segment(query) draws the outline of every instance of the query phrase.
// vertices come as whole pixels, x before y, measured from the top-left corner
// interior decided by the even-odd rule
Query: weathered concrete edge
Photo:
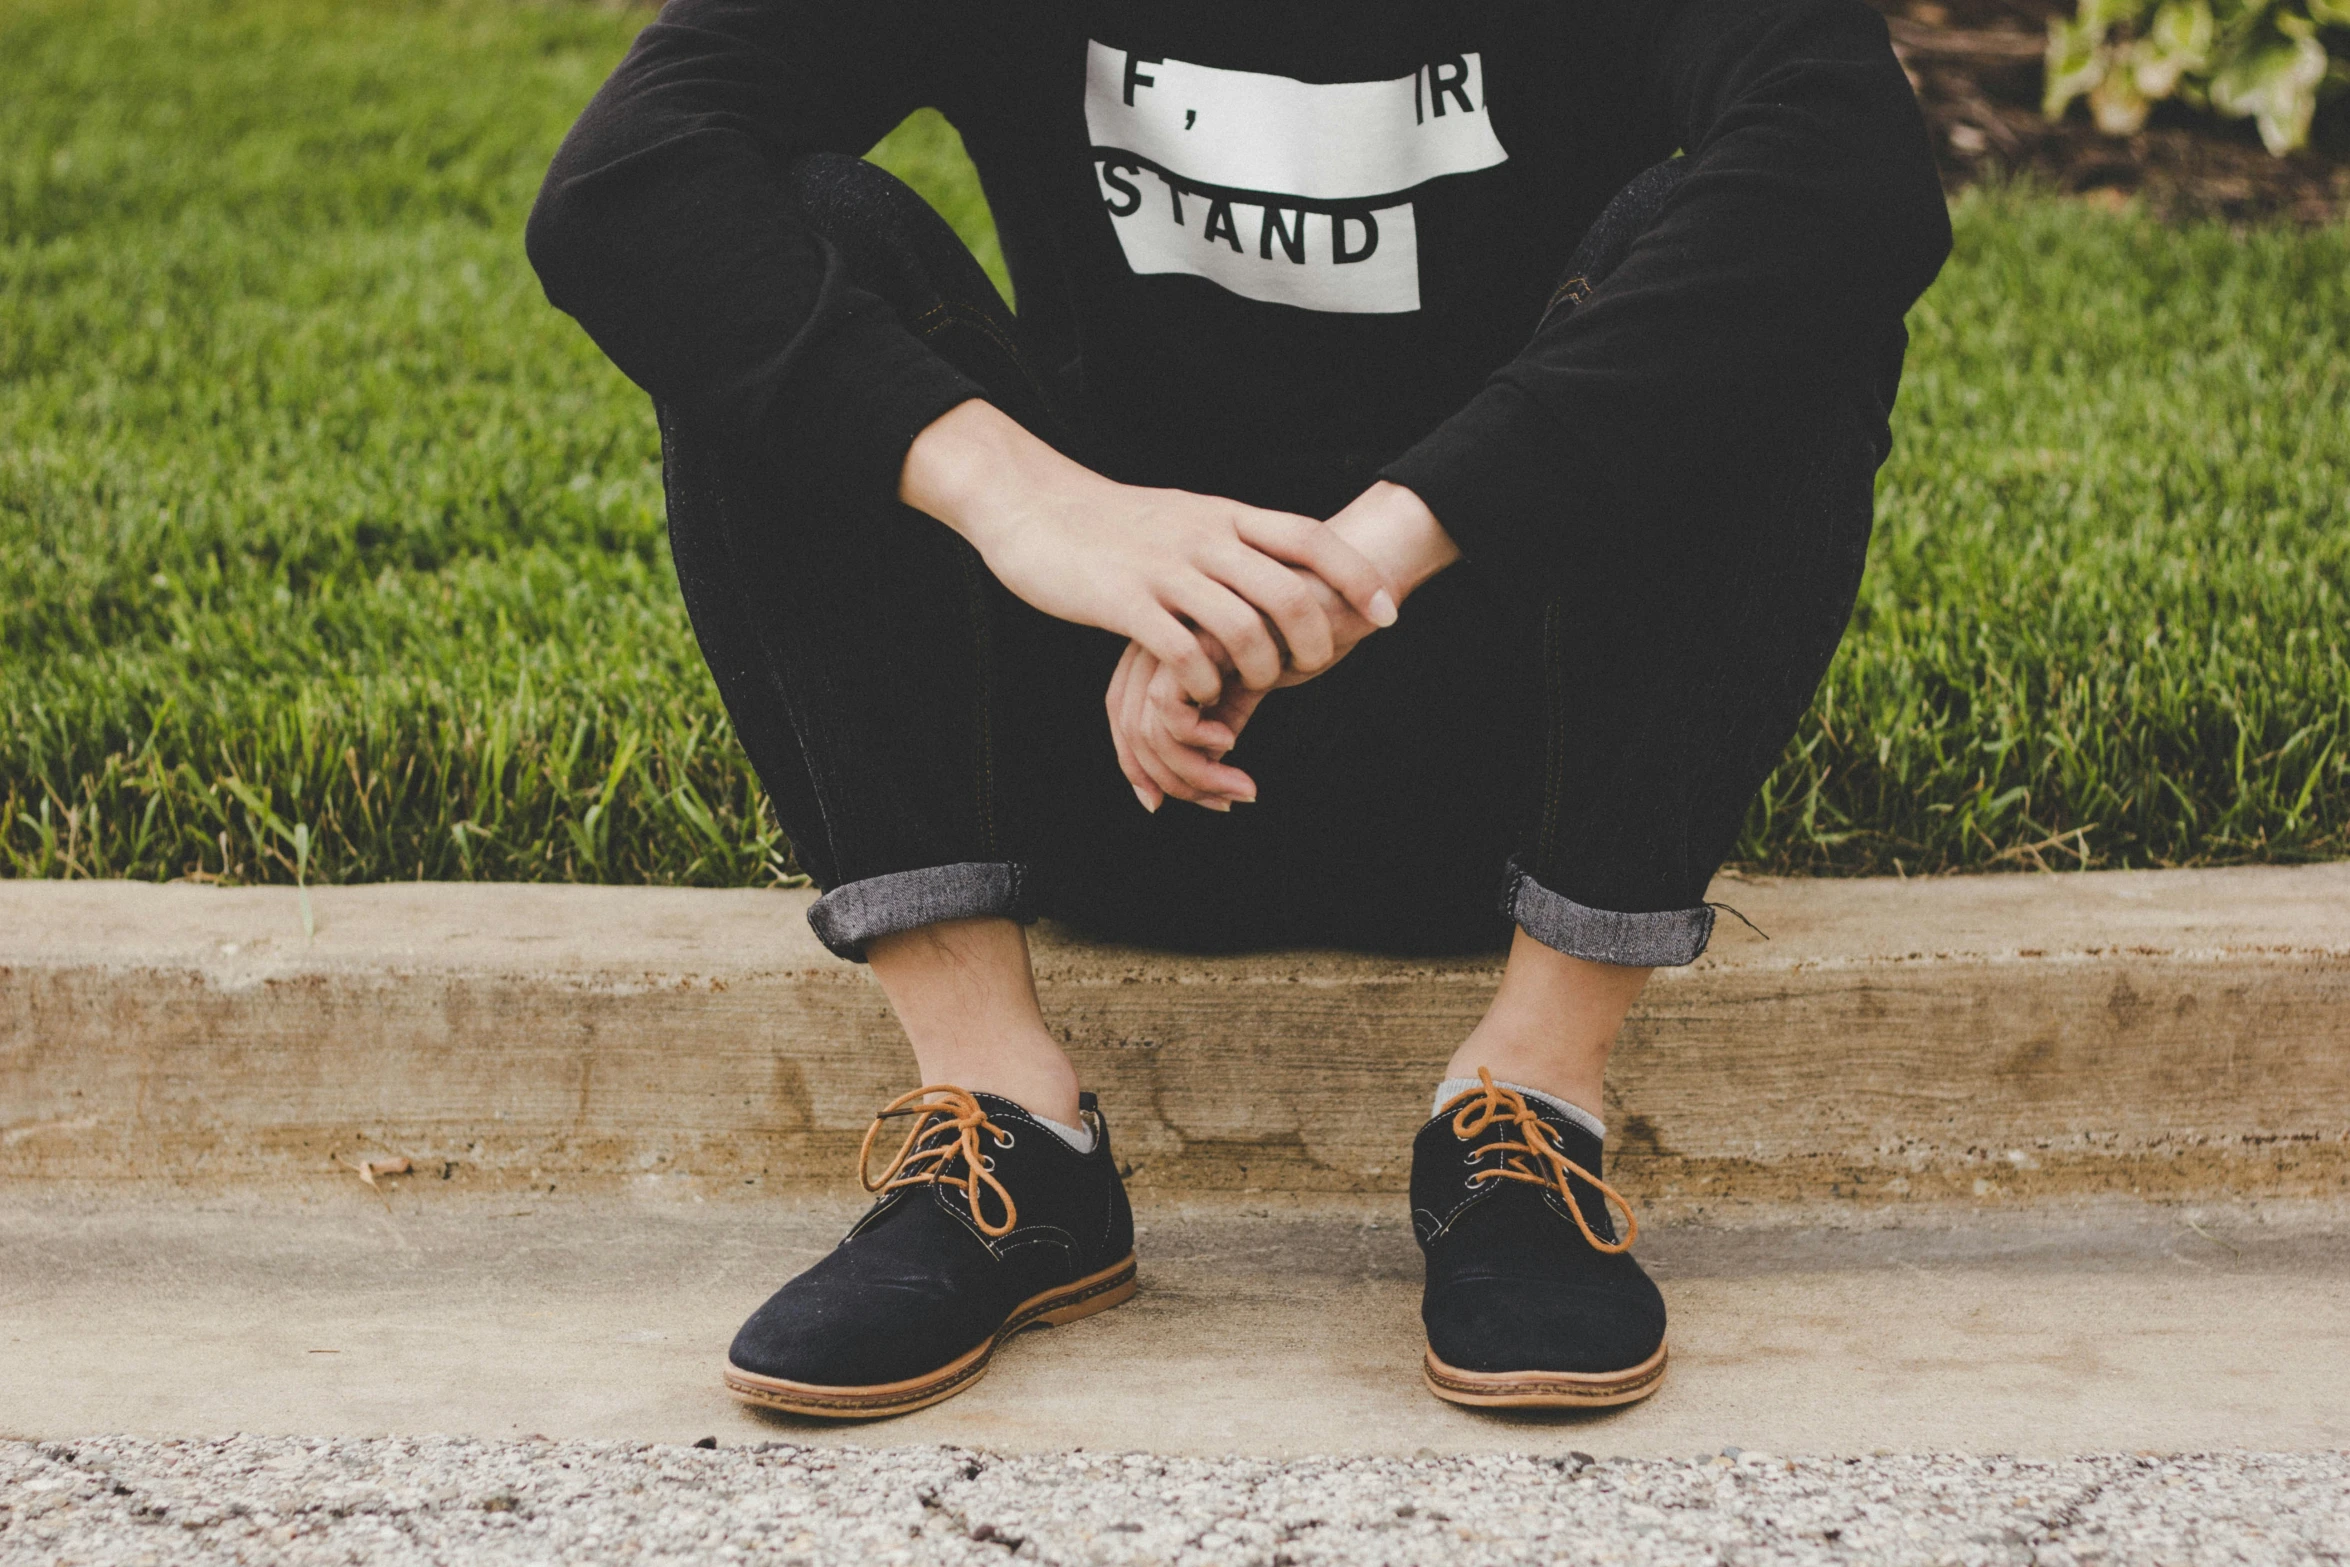
[[[292,889],[0,879],[0,966],[155,967],[184,962],[223,982],[356,967],[371,971],[597,975],[857,974],[815,941],[804,920],[813,892],[478,883],[388,883],[310,890],[316,934],[304,937],[300,895]],[[1711,948],[1693,967],[1664,975],[1973,960],[2051,961],[2126,952],[2171,956],[2350,956],[2350,862],[2309,866],[1929,878],[1804,879],[1720,877],[1707,895],[1753,919],[1721,921]],[[1051,979],[1176,979],[1193,983],[1313,977],[1356,979],[1490,971],[1493,959],[1414,960],[1324,951],[1284,951],[1222,958],[1160,953],[1085,941],[1046,923],[1036,933],[1039,971]]]
[[[391,886],[316,890],[317,940],[303,940],[293,892],[0,882],[0,1176],[243,1178],[334,1170],[338,1154],[397,1148],[481,1179],[831,1179],[877,1101],[904,1085],[903,1046],[868,978],[816,947],[799,916],[805,895],[604,888]],[[1932,1195],[2071,1190],[2326,1192],[2350,1185],[2350,866],[1911,882],[1725,882],[1716,891],[1773,934],[1767,942],[1731,921],[1701,964],[1661,976],[1628,1029],[1611,1105],[1618,1168],[1654,1193],[1696,1200],[1840,1194]],[[1046,931],[1038,950],[1048,1007],[1113,1114],[1139,1182],[1202,1188],[1374,1189],[1394,1185],[1434,1067],[1478,1012],[1496,969],[1489,958],[1409,963],[1333,952],[1199,959],[1089,945]]]

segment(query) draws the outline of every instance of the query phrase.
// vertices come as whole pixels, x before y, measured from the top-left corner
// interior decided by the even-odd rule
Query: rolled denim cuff
[[[1591,961],[1634,967],[1679,966],[1693,962],[1708,946],[1716,911],[1704,905],[1678,910],[1630,913],[1596,909],[1581,904],[1540,884],[1514,860],[1509,864],[1502,911],[1532,938],[1562,953]]]
[[[853,962],[865,961],[865,945],[876,938],[946,920],[1005,916],[1024,924],[1036,918],[1027,903],[1027,867],[1012,862],[974,862],[944,865],[865,878],[836,887],[819,898],[808,910],[808,922],[820,941],[836,955]]]

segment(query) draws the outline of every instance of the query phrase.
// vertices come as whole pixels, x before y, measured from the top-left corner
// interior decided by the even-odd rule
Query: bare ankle
[[[1034,1114],[1073,1125],[1079,1115],[1076,1071],[1044,1022],[1037,999],[1024,930],[1007,918],[939,922],[869,942],[870,965],[909,1036],[924,1083],[945,1083],[1010,1099]]]
[[[1541,945],[1521,931],[1516,934],[1502,983],[1487,1013],[1447,1065],[1446,1077],[1474,1077],[1481,1066],[1497,1078],[1552,1095],[1597,1116],[1602,1114],[1605,1066],[1622,1021],[1650,972],[1574,958]]]
[[[1488,1040],[1473,1032],[1445,1067],[1445,1080],[1475,1080],[1481,1067],[1497,1082],[1546,1094],[1604,1120],[1604,1056],[1596,1064],[1561,1058],[1557,1053],[1521,1050],[1504,1041]]]
[[[1079,1081],[1073,1065],[1048,1034],[1039,1041],[1006,1042],[999,1048],[925,1050],[917,1044],[917,1059],[925,1083],[944,1083],[1013,1101],[1031,1114],[1068,1126],[1080,1126]]]

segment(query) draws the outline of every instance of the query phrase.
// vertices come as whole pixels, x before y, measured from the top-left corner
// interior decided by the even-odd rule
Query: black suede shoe
[[[1593,1407],[1633,1402],[1655,1391],[1666,1372],[1665,1309],[1658,1289],[1628,1253],[1638,1228],[1624,1199],[1601,1179],[1602,1143],[1595,1133],[1479,1072],[1483,1086],[1453,1098],[1416,1135],[1411,1185],[1414,1226],[1427,1262],[1422,1314],[1428,1337],[1424,1376],[1435,1395],[1455,1403],[1486,1406]],[[1610,1200],[1624,1213],[1628,1231],[1619,1242],[1608,1208]]]
[[[747,1320],[731,1346],[725,1384],[745,1400],[801,1414],[856,1419],[900,1414],[949,1397],[978,1380],[999,1344],[1027,1325],[1068,1323],[1118,1305],[1134,1293],[1136,1270],[1131,1213],[1109,1146],[1107,1126],[1091,1093],[1080,1095],[1081,1114],[1095,1132],[1095,1148],[1084,1155],[1008,1099],[947,1087],[927,1087],[884,1106],[860,1150],[860,1178],[881,1197],[829,1256],[785,1285]],[[905,1141],[880,1177],[865,1173],[876,1132],[897,1117],[913,1118]]]

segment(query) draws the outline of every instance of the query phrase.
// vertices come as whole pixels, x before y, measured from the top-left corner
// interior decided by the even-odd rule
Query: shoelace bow
[[[877,1113],[860,1146],[859,1177],[867,1192],[882,1193],[920,1184],[943,1184],[964,1190],[975,1226],[991,1240],[1009,1233],[1017,1221],[1017,1208],[1007,1190],[992,1172],[992,1162],[980,1149],[979,1134],[986,1131],[998,1147],[1011,1147],[1012,1136],[994,1123],[970,1092],[950,1085],[925,1085],[897,1098]],[[869,1174],[871,1148],[885,1121],[910,1116],[913,1123],[899,1149],[878,1177]],[[982,1209],[980,1189],[983,1185],[994,1193],[1004,1212],[1001,1224],[991,1224]]]
[[[1488,1069],[1479,1068],[1480,1088],[1464,1090],[1439,1111],[1454,1110],[1453,1129],[1459,1139],[1469,1141],[1499,1122],[1511,1122],[1523,1141],[1502,1140],[1477,1151],[1472,1159],[1500,1153],[1504,1162],[1498,1167],[1479,1169],[1469,1178],[1472,1186],[1495,1178],[1521,1181],[1556,1190],[1588,1243],[1604,1254],[1628,1252],[1638,1236],[1637,1220],[1627,1200],[1610,1185],[1563,1154],[1552,1141],[1551,1131],[1520,1093],[1495,1084]],[[1604,1241],[1591,1227],[1574,1196],[1570,1178],[1580,1178],[1623,1214],[1626,1234],[1621,1242]]]

